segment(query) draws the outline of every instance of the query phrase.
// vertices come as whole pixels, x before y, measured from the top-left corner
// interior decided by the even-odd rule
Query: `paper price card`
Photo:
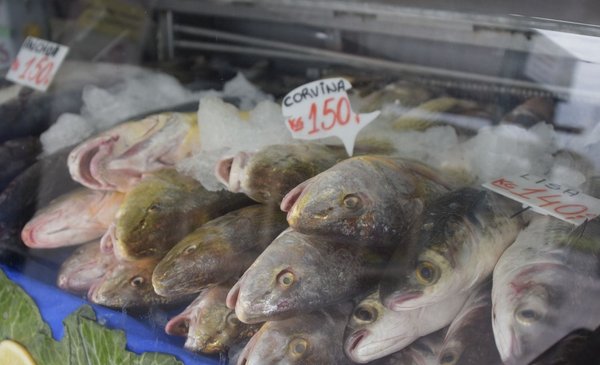
[[[55,43],[33,37],[27,37],[12,64],[6,77],[10,81],[42,91],[46,91],[67,54],[69,50],[68,47]]]
[[[356,135],[379,115],[380,111],[363,114],[353,112],[346,92],[352,87],[349,81],[342,78],[329,78],[320,80],[305,84],[293,90],[284,97],[282,103],[282,112],[285,117],[286,126],[292,134],[293,138],[311,140],[335,136],[339,137],[342,141],[348,154],[352,156]]]
[[[547,179],[528,174],[518,176],[502,177],[488,183],[483,184],[484,187],[507,197],[520,202],[541,214],[553,216],[557,218],[576,225],[579,225],[600,215],[600,199],[594,198],[579,191],[547,180]]]

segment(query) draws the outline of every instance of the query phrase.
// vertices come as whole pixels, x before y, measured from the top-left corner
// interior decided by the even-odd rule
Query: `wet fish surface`
[[[373,248],[349,245],[344,242],[330,241],[307,235],[288,229],[273,241],[242,276],[229,293],[226,304],[231,308],[235,308],[238,319],[249,324],[270,320],[278,320],[322,308],[341,301],[347,300],[376,285],[380,275],[386,263],[389,252]]]
[[[236,194],[225,191],[213,192],[205,190],[200,183],[189,177],[180,174],[172,169],[164,169],[148,175],[126,194],[123,202],[117,213],[115,221],[103,237],[102,241],[103,249],[107,251],[113,250],[120,259],[133,259],[145,257],[162,257],[178,242],[195,229],[203,224],[228,212],[251,204],[251,200],[242,194]]]
[[[482,282],[491,274],[497,261],[506,248],[513,242],[524,223],[522,215],[512,216],[522,209],[519,203],[488,191],[472,188],[461,188],[430,201],[426,206],[416,233],[416,239],[405,245],[398,246],[392,258],[380,285],[382,299],[386,306],[393,310],[410,309],[442,301],[459,292],[468,291]]]
[[[595,364],[600,358],[600,327],[594,331],[583,329],[576,330],[568,334],[537,358],[530,363],[530,365],[574,365]]]
[[[571,331],[579,329],[594,329],[600,325],[600,313],[597,302],[600,297],[599,259],[600,245],[600,222],[596,219],[576,228],[572,224],[564,222],[552,217],[542,216],[533,220],[527,228],[520,233],[514,244],[509,247],[502,256],[494,269],[492,298],[493,302],[493,327],[496,343],[503,362],[509,365],[527,363],[531,361]]]
[[[80,188],[54,199],[47,207],[39,210],[36,214],[24,227],[21,234],[22,239],[25,244],[33,248],[53,248],[75,245],[101,238],[114,219],[115,215],[121,204],[124,194],[116,192],[97,191],[84,188]]]
[[[336,364],[343,365],[352,363],[345,355],[342,348],[342,335],[351,307],[348,302],[334,307],[310,313],[304,313],[286,320],[269,322],[265,323],[257,333],[249,341],[238,360],[237,365],[270,365],[280,364],[291,365]]]
[[[115,260],[114,256],[101,252],[99,240],[82,245],[77,248],[62,264],[58,272],[57,283],[58,287],[66,291],[78,294],[86,293],[93,284],[107,273],[110,267],[115,264]]]
[[[262,205],[252,205],[231,212],[204,224],[194,231],[186,236],[169,251],[156,267],[153,274],[152,281],[155,291],[159,294],[165,296],[196,293],[209,286],[224,282],[233,278],[237,279],[278,235],[287,228],[286,215],[272,206]]]
[[[225,301],[232,284],[227,283],[205,289],[184,311],[170,320],[164,330],[169,334],[187,337],[184,347],[189,350],[209,354],[223,353],[228,351],[231,347],[248,340],[256,333],[262,324],[251,325],[243,323],[237,319],[234,311],[226,306]]]
[[[447,326],[452,322],[468,299],[469,293],[459,293],[442,302],[418,308],[396,312],[390,310],[381,303],[379,293],[375,291],[357,304],[349,321],[344,336],[344,349],[349,358],[358,363],[365,363],[382,358],[405,348],[421,337],[439,330]]]
[[[141,120],[124,123],[119,125],[83,142],[73,149],[68,159],[69,172],[74,180],[91,189],[108,190],[115,190],[127,193],[142,177],[146,173],[174,166],[177,162],[191,154],[194,147],[198,145],[198,135],[197,118],[195,113],[162,113],[149,116]]]
[[[358,244],[383,246],[398,245],[410,230],[415,220],[421,213],[426,201],[449,191],[452,187],[452,183],[446,181],[441,173],[426,165],[415,161],[401,158],[376,155],[367,155],[347,159],[301,184],[289,192],[282,201],[281,208],[288,213],[288,222],[292,228],[302,233],[332,238]]]

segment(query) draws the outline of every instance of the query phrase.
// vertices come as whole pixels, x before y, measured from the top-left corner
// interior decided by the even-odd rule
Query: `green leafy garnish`
[[[173,356],[159,353],[146,353],[139,355],[125,350],[126,340],[124,332],[119,330],[111,330],[99,324],[96,320],[96,316],[91,306],[85,305],[69,315],[64,321],[64,336],[60,342],[53,339],[50,328],[43,320],[35,303],[21,288],[6,277],[0,269],[0,340],[11,339],[26,347],[38,365],[121,365],[125,364],[138,365],[184,365]]]

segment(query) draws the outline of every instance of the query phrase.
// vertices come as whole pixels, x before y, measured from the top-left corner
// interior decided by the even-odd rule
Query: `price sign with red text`
[[[67,54],[69,50],[68,47],[55,43],[33,37],[27,37],[12,64],[6,77],[10,81],[42,91],[46,91]]]
[[[549,181],[547,179],[527,174],[519,176],[502,177],[488,183],[483,184],[484,187],[514,200],[518,201],[531,208],[538,213],[546,215],[550,215],[575,225],[579,225],[600,215],[600,199],[595,198],[585,194],[575,189]]]
[[[348,154],[352,156],[356,135],[379,115],[379,111],[363,114],[357,114],[352,109],[346,92],[352,87],[349,81],[342,78],[329,78],[320,80],[305,84],[293,90],[284,97],[282,103],[282,112],[285,117],[286,126],[292,134],[293,138],[310,140],[336,136],[342,140]]]

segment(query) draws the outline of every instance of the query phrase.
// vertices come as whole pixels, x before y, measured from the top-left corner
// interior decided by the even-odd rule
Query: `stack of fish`
[[[84,186],[54,200],[35,215],[21,232],[22,240],[33,249],[81,245],[62,266],[57,282],[61,288],[76,293],[86,293],[91,302],[117,308],[134,308],[173,303],[191,303],[167,323],[165,331],[173,336],[186,336],[185,348],[204,353],[227,353],[241,365],[264,364],[491,364],[528,364],[571,331],[581,328],[594,329],[600,325],[600,313],[594,304],[600,295],[600,223],[594,220],[577,229],[554,218],[520,214],[521,204],[467,183],[472,180],[399,155],[387,145],[359,142],[353,158],[347,158],[342,147],[311,143],[269,146],[222,159],[215,168],[216,177],[228,190],[208,192],[199,182],[174,170],[175,163],[189,156],[198,142],[194,115],[167,113],[120,125],[79,145],[68,154],[70,177]],[[432,111],[458,109],[465,113],[480,113],[474,103],[441,97],[428,105]],[[431,127],[415,121],[415,114],[393,121],[396,130]]]

